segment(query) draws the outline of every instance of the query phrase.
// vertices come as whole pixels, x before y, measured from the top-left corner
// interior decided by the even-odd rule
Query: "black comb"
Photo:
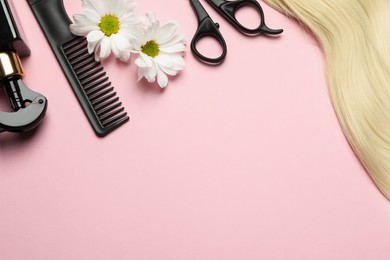
[[[87,48],[87,42],[85,37],[76,36],[71,33],[69,27],[71,21],[65,11],[62,0],[28,0],[31,8],[54,53],[83,109],[95,131],[98,136],[104,136],[106,135],[129,120],[129,118],[117,96],[100,62],[95,61],[93,54],[89,54]]]

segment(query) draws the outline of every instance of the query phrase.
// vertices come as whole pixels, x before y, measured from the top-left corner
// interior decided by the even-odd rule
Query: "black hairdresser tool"
[[[30,6],[63,70],[74,92],[78,99],[95,131],[98,136],[104,136],[128,121],[129,119],[116,94],[100,62],[95,61],[93,54],[89,54],[87,48],[87,42],[85,38],[73,35],[70,31],[69,26],[71,22],[65,11],[62,0],[28,0]]]
[[[3,86],[10,102],[10,104],[14,112],[4,112],[0,111],[0,132],[8,131],[9,132],[22,132],[31,130],[38,126],[44,117],[47,109],[47,100],[42,94],[30,90],[23,82],[24,73],[19,56],[26,56],[30,55],[30,50],[26,43],[23,32],[18,19],[17,14],[12,4],[5,0],[0,0],[0,87]]]
[[[210,5],[241,33],[249,36],[253,36],[261,34],[276,35],[280,34],[284,31],[281,29],[271,29],[266,26],[264,19],[264,13],[259,3],[255,0],[240,0],[236,1],[214,0],[206,0]],[[191,42],[191,49],[196,58],[204,62],[215,65],[223,62],[227,52],[227,48],[225,40],[219,31],[219,24],[214,22],[201,4],[199,0],[189,0],[198,18],[198,28]],[[236,18],[236,14],[239,9],[246,6],[251,6],[257,11],[260,17],[260,23],[258,27],[254,29],[248,28],[241,24]],[[217,40],[220,44],[222,48],[222,53],[219,57],[215,58],[206,57],[199,52],[196,47],[199,40],[205,37],[211,37]]]

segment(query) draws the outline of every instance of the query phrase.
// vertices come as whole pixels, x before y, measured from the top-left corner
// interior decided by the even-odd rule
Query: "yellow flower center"
[[[152,41],[149,41],[144,45],[141,47],[142,52],[143,52],[149,56],[153,58],[157,56],[159,53],[159,47],[157,43],[155,41],[151,40]]]
[[[100,22],[99,25],[101,31],[107,36],[111,36],[112,34],[116,34],[119,30],[119,21],[118,17],[111,15],[107,15],[102,17]]]

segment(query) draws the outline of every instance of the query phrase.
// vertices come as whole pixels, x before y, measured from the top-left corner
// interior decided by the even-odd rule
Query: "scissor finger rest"
[[[280,34],[284,31],[281,29],[271,29],[266,26],[265,22],[264,13],[262,8],[259,3],[255,0],[240,0],[236,1],[214,0],[207,0],[208,3],[219,13],[223,16],[242,33],[248,35],[252,36],[264,33],[264,34],[268,34],[275,35]],[[256,10],[260,17],[260,23],[258,27],[253,29],[247,27],[243,25],[237,20],[236,15],[239,9],[246,6],[252,7]]]
[[[219,64],[223,62],[226,56],[227,52],[227,46],[225,41],[218,29],[219,25],[214,23],[211,19],[212,18],[208,18],[203,21],[198,28],[198,29],[193,38],[191,44],[191,49],[194,55],[199,59],[204,62],[212,64]],[[199,40],[206,37],[210,37],[216,39],[221,46],[222,48],[222,52],[220,56],[216,58],[213,58],[207,57],[200,53],[197,48],[197,44]]]
[[[217,65],[223,62],[226,56],[227,52],[227,46],[225,41],[223,37],[219,31],[219,24],[214,22],[209,16],[206,11],[200,3],[199,0],[190,0],[192,6],[198,18],[198,28],[191,42],[191,49],[195,57],[202,61],[213,65]],[[210,37],[216,39],[219,44],[220,44],[222,48],[222,52],[220,56],[216,58],[207,57],[200,53],[196,47],[199,40],[206,37]]]

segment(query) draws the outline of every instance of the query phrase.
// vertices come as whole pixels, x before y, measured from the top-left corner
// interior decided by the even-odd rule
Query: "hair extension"
[[[330,95],[332,99],[333,106],[346,137],[352,148],[375,183],[385,196],[390,200],[390,14],[388,0],[265,0],[273,7],[281,12],[302,22],[311,30],[319,42],[325,55],[327,66],[327,75]]]

